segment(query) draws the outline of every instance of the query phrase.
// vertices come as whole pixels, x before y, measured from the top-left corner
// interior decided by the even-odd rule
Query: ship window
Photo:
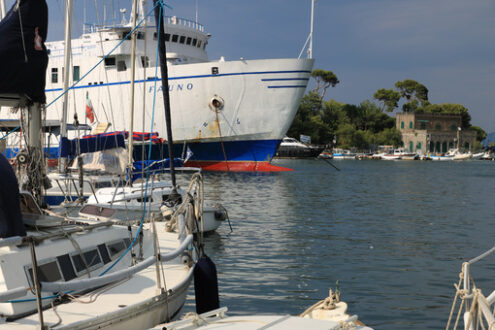
[[[58,83],[58,68],[52,68],[51,71],[51,82],[54,83]]]
[[[145,56],[141,56],[141,61],[142,67],[149,67],[150,65],[149,57]]]
[[[192,40],[192,46],[196,46],[197,42],[197,39],[195,38],[193,39]]]
[[[177,42],[178,41],[178,37],[180,36],[174,34],[173,36],[172,34],[172,42]]]
[[[145,39],[145,33],[143,32],[137,32],[137,39],[141,40]]]
[[[168,42],[170,41],[170,34],[166,33],[165,36],[165,41]]]
[[[200,40],[198,40],[197,47],[200,48],[202,43],[202,41]]]
[[[115,66],[116,61],[115,57],[109,57],[105,58],[105,66]]]
[[[96,265],[100,263],[101,263],[101,259],[96,249],[83,253],[84,257],[89,268],[90,267]]]
[[[110,257],[106,248],[106,246],[105,244],[101,244],[99,245],[98,246],[98,250],[103,260],[104,264],[106,264],[111,261]]]
[[[76,275],[73,268],[72,263],[68,254],[66,254],[57,257],[65,282],[73,279],[76,278]]]
[[[212,67],[211,69],[212,75],[216,75],[220,73],[219,72],[218,67]]]
[[[205,49],[208,43],[206,40],[203,45],[203,49]]]
[[[191,43],[192,38],[191,37],[187,37],[186,44],[188,45],[192,44]]]
[[[80,78],[80,67],[78,66],[74,66],[73,69],[73,81],[78,81]]]
[[[157,40],[157,32],[154,32],[153,35],[153,40]]]
[[[118,61],[117,66],[117,71],[126,71],[127,67],[126,66],[125,61]]]
[[[110,256],[113,257],[117,254],[119,253],[126,248],[126,247],[123,241],[118,241],[118,242],[106,245],[110,253]]]
[[[180,41],[178,41],[182,44],[184,44],[186,37],[184,36],[180,36]]]
[[[52,261],[39,266],[38,267],[38,280],[41,282],[53,282],[61,280],[62,278],[56,261]],[[29,268],[28,270],[30,277],[32,283],[34,283],[33,277],[33,273],[32,268]]]

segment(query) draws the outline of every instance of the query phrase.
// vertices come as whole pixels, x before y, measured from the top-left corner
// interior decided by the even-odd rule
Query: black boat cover
[[[48,19],[48,9],[45,0],[17,0],[13,7],[9,10],[5,17],[0,23],[0,94],[7,94],[11,93],[27,95],[32,101],[37,102],[45,103],[45,77],[48,60],[47,50],[44,43],[47,37]]]
[[[14,236],[26,236],[26,232],[21,213],[20,204],[20,198],[18,184],[15,174],[8,160],[0,153],[0,173],[2,188],[0,191],[0,237],[3,238]]]

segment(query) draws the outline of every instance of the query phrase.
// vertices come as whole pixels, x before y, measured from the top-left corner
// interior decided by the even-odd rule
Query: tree
[[[339,81],[336,75],[331,71],[327,71],[320,69],[316,69],[312,71],[311,75],[315,80],[317,85],[313,91],[314,92],[320,95],[320,98],[323,99],[327,89],[331,86],[334,87],[339,83]]]
[[[472,125],[470,123],[471,117],[467,108],[460,104],[456,104],[444,103],[439,105],[442,109],[441,113],[448,114],[456,114],[461,116],[461,127],[464,129],[468,128]]]
[[[482,128],[473,125],[468,129],[476,131],[477,134],[476,139],[476,140],[480,142],[486,139],[487,135],[487,134]]]
[[[401,96],[406,98],[406,101],[403,105],[403,112],[412,112],[419,108],[420,103],[422,108],[429,104],[428,99],[428,90],[425,86],[414,80],[410,79],[405,80],[396,82],[395,87],[398,89]]]
[[[392,128],[387,128],[377,134],[376,133],[376,138],[375,143],[378,145],[394,145],[392,146],[397,147],[400,145],[401,141],[401,135],[399,131],[394,127]]]
[[[377,100],[382,103],[381,109],[382,111],[393,112],[395,108],[397,108],[401,96],[398,92],[391,89],[385,89],[381,88],[374,93],[373,97]]]

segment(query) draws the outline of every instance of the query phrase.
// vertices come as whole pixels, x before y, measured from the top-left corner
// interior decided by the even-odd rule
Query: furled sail
[[[32,101],[45,103],[45,77],[48,60],[47,50],[44,43],[47,35],[48,21],[48,9],[45,0],[17,0],[5,17],[0,23],[0,94],[23,94],[28,96]]]

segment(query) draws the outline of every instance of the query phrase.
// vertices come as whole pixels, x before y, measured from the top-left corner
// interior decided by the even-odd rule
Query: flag
[[[185,164],[193,155],[193,152],[191,151],[189,147],[187,147],[186,159],[184,161]]]
[[[88,92],[86,95],[86,117],[89,119],[90,123],[93,123],[95,120],[94,110],[90,98],[89,100]]]

